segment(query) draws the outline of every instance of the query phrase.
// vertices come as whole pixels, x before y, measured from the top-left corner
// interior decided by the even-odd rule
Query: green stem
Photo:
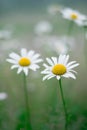
[[[70,48],[70,47],[68,43],[68,38],[71,34],[73,28],[74,22],[73,21],[69,21],[69,24],[67,34],[66,44],[69,50]]]
[[[26,122],[26,127],[25,125],[26,129],[27,130],[32,130],[31,125],[30,119],[29,106],[28,95],[27,88],[27,84],[26,77],[25,73],[23,73],[24,85],[24,90],[25,100],[26,114],[26,118],[25,116]]]
[[[83,27],[84,37],[84,52],[85,62],[87,66],[87,56],[86,58],[87,52],[87,45],[86,34],[86,30],[87,28],[85,27]]]
[[[59,83],[61,95],[63,104],[65,116],[65,130],[68,130],[68,117],[66,105],[63,92],[61,81],[61,79],[60,77]]]
[[[73,21],[69,21],[69,25],[67,35],[70,36],[71,34],[74,23]]]

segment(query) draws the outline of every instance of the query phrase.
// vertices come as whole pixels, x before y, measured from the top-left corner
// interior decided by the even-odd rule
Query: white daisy
[[[72,69],[80,64],[76,63],[76,61],[72,61],[68,63],[69,57],[69,55],[60,55],[59,58],[55,57],[51,57],[51,60],[50,58],[46,58],[47,61],[49,65],[45,64],[42,65],[45,67],[45,70],[40,73],[45,74],[45,77],[44,75],[43,80],[50,79],[54,77],[56,77],[58,80],[62,77],[66,77],[67,78],[72,77],[70,78],[76,79],[75,75],[72,73],[78,73]]]
[[[50,5],[50,7],[49,5],[47,9],[48,13],[49,13],[53,15],[56,15],[59,11],[60,13],[60,11],[62,7],[63,6],[57,5]]]
[[[62,9],[60,12],[62,13],[63,17],[63,18],[74,21],[76,23],[79,25],[82,25],[82,21],[86,19],[87,17],[84,15],[75,10],[68,8],[64,8],[66,9]]]
[[[0,30],[0,40],[7,40],[11,38],[12,34],[12,32],[8,30]]]
[[[41,21],[36,25],[34,30],[36,34],[40,35],[50,33],[52,30],[52,25],[47,21]]]
[[[67,47],[66,43],[65,39],[66,41],[65,37],[59,37],[59,39],[57,35],[57,37],[52,37],[52,35],[48,42],[48,44],[50,48],[51,49],[57,53],[58,54],[68,54],[66,53],[70,50],[68,50],[68,45]],[[70,41],[69,42],[71,42],[71,38]],[[54,48],[53,46],[54,44]],[[46,44],[47,46],[47,43]],[[69,44],[70,44],[71,43],[69,43]]]
[[[17,70],[18,75],[22,70],[24,72],[27,77],[28,73],[29,68],[30,69],[34,71],[37,71],[35,70],[39,68],[39,65],[36,64],[42,61],[42,59],[39,59],[40,54],[39,56],[39,54],[34,54],[36,53],[32,50],[31,49],[28,53],[27,50],[24,48],[22,48],[21,51],[21,56],[13,52],[8,56],[11,58],[6,60],[14,65],[11,66],[11,69],[18,68],[18,72]]]
[[[5,92],[1,92],[0,95],[0,100],[3,100],[7,98],[7,94]]]

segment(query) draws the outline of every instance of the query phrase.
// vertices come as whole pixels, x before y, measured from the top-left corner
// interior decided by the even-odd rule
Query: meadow
[[[84,34],[84,26],[78,26],[75,22],[70,32],[68,32],[70,21],[63,18],[59,12],[54,15],[49,14],[48,10],[41,10],[43,11],[30,12],[26,11],[22,11],[11,13],[11,12],[6,15],[1,15],[0,24],[0,31],[1,29],[0,36],[0,93],[4,93],[7,95],[6,98],[0,99],[0,130],[25,130],[25,118],[26,112],[25,103],[24,86],[23,73],[17,74],[17,69],[12,70],[10,69],[11,65],[5,60],[8,59],[10,53],[15,52],[19,55],[21,48],[26,48],[28,52],[30,50],[35,50],[35,52],[39,53],[44,62],[39,64],[40,68],[35,72],[31,70],[26,78],[27,82],[27,87],[30,117],[32,130],[65,130],[64,127],[65,121],[63,104],[62,103],[58,80],[54,77],[53,79],[42,81],[43,76],[40,72],[45,69],[42,64],[46,61],[46,57],[58,57],[61,53],[65,54],[69,54],[71,61],[76,60],[80,65],[75,68],[76,72],[77,72],[75,80],[71,78],[63,78],[62,80],[63,90],[67,108],[67,111],[69,115],[68,124],[68,130],[87,130],[87,100],[86,102],[87,94],[87,75],[86,77],[87,71],[87,44],[86,46],[87,38],[87,33]],[[41,22],[45,25],[46,23],[46,29],[48,26],[48,30],[41,30],[43,32],[37,31],[36,26]],[[2,34],[2,29],[3,30],[8,31]],[[82,9],[80,9],[80,12],[83,14]],[[65,41],[68,44],[64,44]],[[86,11],[84,13],[86,16]],[[65,50],[62,52],[63,48]]]

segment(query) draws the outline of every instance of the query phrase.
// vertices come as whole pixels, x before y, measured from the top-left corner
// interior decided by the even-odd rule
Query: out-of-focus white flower
[[[57,53],[58,54],[67,54],[68,52],[69,51],[70,51],[74,48],[75,44],[74,45],[75,42],[73,38],[72,37],[68,37],[68,38],[65,36],[61,37],[55,36],[48,39],[48,44],[50,48],[51,49]]]
[[[50,13],[52,15],[56,15],[59,11],[60,13],[60,11],[62,7],[59,5],[50,5],[50,7],[49,5],[47,9],[48,13]]]
[[[5,100],[7,98],[7,94],[4,92],[0,92],[0,100]]]
[[[55,52],[54,53],[56,52],[58,54],[66,54],[70,51],[73,51],[76,47],[76,43],[74,42],[76,42],[74,38],[72,37],[63,36],[51,35],[46,35],[42,36],[38,37],[40,36],[36,37],[35,38],[34,40],[33,38],[34,41],[35,47],[38,48],[39,47],[40,49],[41,47],[42,52],[45,51],[48,53],[53,52],[51,53]],[[38,45],[37,47],[37,44],[35,44],[36,43],[38,43]]]
[[[46,33],[50,33],[52,30],[52,25],[47,21],[42,21],[40,22],[36,25],[34,30],[36,34],[41,35]]]
[[[22,72],[20,71],[23,71],[27,77],[28,74],[28,70],[30,69],[34,71],[36,71],[39,67],[40,66],[36,64],[42,62],[42,59],[39,59],[40,54],[39,56],[39,54],[34,54],[36,53],[32,50],[31,49],[28,53],[27,50],[24,48],[22,48],[21,51],[21,56],[20,56],[17,54],[13,52],[9,55],[10,59],[7,59],[7,61],[13,64],[11,68],[11,69],[18,68],[17,74],[18,72],[18,74]]]
[[[62,54],[66,54],[68,52],[68,48],[66,44],[65,43],[61,43],[55,42],[55,49],[57,53]]]
[[[43,77],[43,80],[49,79],[48,80],[54,77],[55,77],[59,80],[61,77],[70,78],[76,79],[75,75],[72,73],[76,73],[77,72],[72,69],[76,67],[80,64],[76,63],[76,61],[72,61],[68,63],[69,57],[69,55],[60,55],[59,57],[55,57],[47,58],[46,59],[48,63],[48,65],[44,63],[43,65],[45,68],[41,73],[46,75]]]
[[[76,23],[81,26],[82,25],[82,21],[86,19],[87,17],[84,15],[75,10],[69,8],[65,8],[60,11],[62,14],[63,18],[74,21]]]
[[[2,40],[6,40],[10,39],[12,35],[12,31],[6,30],[0,30],[0,39]]]

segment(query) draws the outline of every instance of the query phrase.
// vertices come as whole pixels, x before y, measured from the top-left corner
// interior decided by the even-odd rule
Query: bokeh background
[[[86,15],[87,11],[87,1],[85,0],[26,0],[0,0],[0,93],[6,94],[0,98],[0,130],[20,130],[20,128],[23,128],[25,111],[25,106],[23,86],[23,79],[22,74],[17,75],[17,70],[10,70],[10,64],[5,61],[8,57],[9,53],[14,52],[12,51],[19,53],[21,48],[27,48],[27,50],[34,50],[42,55],[40,56],[45,60],[46,57],[57,56],[59,55],[61,51],[70,55],[70,60],[75,60],[81,64],[76,69],[77,73],[76,77],[78,78],[76,80],[70,79],[63,79],[63,88],[69,115],[70,115],[70,130],[87,130],[87,50],[86,44],[84,44],[84,35],[83,28],[78,26],[74,24],[72,32],[68,38],[68,44],[70,48],[67,52],[67,48],[64,44],[67,34],[68,29],[69,21],[63,19],[59,12],[51,14],[49,11],[50,7],[55,6],[59,9],[63,7],[69,7],[79,11]],[[41,63],[41,68],[36,72],[30,72],[27,78],[27,85],[28,87],[30,111],[32,128],[34,130],[64,130],[64,115],[58,81],[55,79],[48,80],[43,82],[42,80],[43,74],[42,76],[40,72],[44,69]],[[86,40],[87,36],[86,34],[85,38]],[[39,25],[40,31],[38,28]]]

